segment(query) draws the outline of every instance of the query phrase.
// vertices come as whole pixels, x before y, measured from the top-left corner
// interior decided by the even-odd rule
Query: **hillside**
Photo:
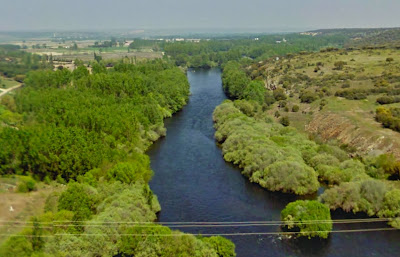
[[[308,32],[318,36],[344,36],[348,38],[348,41],[345,45],[345,47],[361,47],[386,46],[400,46],[400,28],[354,28],[350,29],[324,29],[312,31]]]
[[[279,90],[283,89],[287,99],[279,101],[271,106],[269,113],[277,118],[281,116],[288,116],[291,124],[301,131],[311,134],[316,134],[324,140],[335,139],[352,148],[359,154],[377,154],[385,152],[393,153],[399,160],[400,133],[384,127],[375,120],[375,111],[378,106],[377,99],[383,96],[399,94],[400,80],[400,52],[395,49],[367,50],[340,50],[332,48],[313,53],[271,59],[246,68],[247,74],[254,79],[263,80],[267,88]],[[295,105],[299,106],[299,111],[293,113],[292,109]],[[390,107],[399,107],[399,103],[392,103]]]

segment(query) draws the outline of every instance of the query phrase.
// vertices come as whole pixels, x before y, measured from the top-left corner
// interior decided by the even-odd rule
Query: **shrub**
[[[281,124],[286,127],[290,125],[290,121],[288,117],[289,116],[285,116],[281,117],[279,121],[280,123]]]
[[[234,101],[234,106],[236,107],[247,116],[254,116],[256,112],[260,110],[260,105],[253,101],[252,102],[244,100],[238,100]]]
[[[216,252],[219,257],[234,257],[236,256],[235,249],[235,245],[229,240],[223,237],[219,236],[211,236],[213,237],[203,238],[202,237],[202,241],[206,242],[212,246],[212,247]]]
[[[390,104],[394,103],[394,97],[392,96],[381,96],[383,97],[378,97],[376,101],[378,103],[382,105],[386,104]]]
[[[33,191],[37,189],[36,186],[36,182],[33,178],[28,176],[23,176],[25,177],[20,177],[20,181],[17,188],[17,191],[21,193],[24,193]]]
[[[394,61],[395,60],[391,57],[387,57],[389,58],[386,58],[386,62],[390,63]]]
[[[334,63],[334,69],[337,70],[341,70],[343,69],[346,64],[347,66],[347,62],[342,61],[338,61]]]
[[[319,185],[316,172],[310,167],[303,163],[294,161],[277,161],[271,165],[266,168],[263,172],[255,172],[251,180],[258,183],[262,186],[272,191],[280,191],[288,193],[294,193],[299,195],[303,195],[313,193],[318,189]]]
[[[290,231],[297,232],[301,232],[297,234],[296,233],[296,237],[306,237],[311,238],[313,237],[328,238],[329,234],[332,230],[332,225],[330,212],[329,208],[325,205],[317,201],[299,200],[288,204],[285,208],[281,213],[281,218],[284,223],[284,226]],[[325,222],[319,222],[321,221],[327,221]]]
[[[310,91],[306,91],[300,94],[300,99],[302,103],[311,103],[318,99],[318,96],[314,93]]]
[[[279,88],[273,91],[273,95],[276,101],[286,100],[287,98],[287,97],[283,89]]]
[[[292,108],[292,112],[298,112],[300,108],[299,107],[298,105],[294,105]]]
[[[152,176],[152,172],[149,167],[149,161],[147,157],[143,155],[142,157],[135,161],[129,162],[122,162],[118,163],[109,170],[107,171],[106,178],[110,181],[118,181],[129,184],[134,183],[138,181],[141,181],[145,183],[149,182]]]
[[[363,181],[343,183],[325,191],[320,197],[321,201],[325,203],[333,210],[340,208],[347,212],[353,211],[353,213],[364,212],[371,216],[377,215],[385,205],[383,204],[385,195],[388,191],[384,181],[373,179],[368,179]]]

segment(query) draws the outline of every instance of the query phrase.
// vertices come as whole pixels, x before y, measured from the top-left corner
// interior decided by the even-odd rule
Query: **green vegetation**
[[[393,226],[398,227],[398,223],[400,212],[400,190],[387,185],[384,181],[370,179],[362,181],[344,183],[326,191],[321,195],[320,200],[324,203],[328,205],[330,209],[334,210],[340,208],[348,212],[354,212],[352,213],[362,212],[366,213],[370,216],[377,216],[383,218],[394,218],[390,223]]]
[[[317,201],[300,200],[293,202],[289,203],[281,213],[281,218],[284,223],[286,229],[292,232],[296,232],[295,236],[300,237],[309,237],[307,238],[315,237],[328,238],[329,234],[332,230],[331,214],[329,208],[325,205]]]
[[[396,199],[398,187],[397,181],[400,177],[399,153],[369,156],[359,153],[355,154],[355,145],[342,145],[338,142],[326,143],[329,139],[333,139],[339,135],[348,142],[363,143],[366,150],[370,145],[359,139],[350,141],[347,135],[339,134],[349,125],[350,132],[371,133],[374,139],[393,144],[392,135],[382,131],[373,123],[375,118],[385,126],[397,130],[400,117],[397,104],[399,68],[395,58],[398,54],[394,49],[348,50],[332,49],[328,48],[317,53],[292,55],[279,59],[271,59],[255,63],[230,62],[225,65],[223,75],[223,88],[232,99],[240,99],[233,102],[228,101],[215,108],[214,117],[216,131],[215,138],[220,142],[225,160],[238,165],[250,180],[269,190],[303,195],[315,192],[319,187],[319,182],[333,186],[322,194],[319,200],[334,210],[340,208],[349,212],[364,212],[369,215],[392,219],[390,224],[397,227],[400,219],[397,200],[389,203],[389,197]],[[313,134],[314,141],[306,138],[303,133],[309,131],[322,133],[321,137]],[[261,86],[252,94],[245,94],[253,83]],[[322,123],[327,126],[324,131],[310,130]],[[375,148],[376,144],[370,136],[356,133],[356,137],[367,137]],[[375,104],[393,104],[389,107],[378,107],[374,118]],[[388,55],[395,57],[390,62],[386,60]],[[341,120],[331,120],[336,114]],[[334,131],[337,122],[339,132]],[[324,132],[334,137],[325,137]],[[352,155],[343,149],[353,151]],[[374,136],[377,131],[381,137]],[[289,126],[295,126],[298,131]]]
[[[216,132],[215,137],[221,144],[225,160],[238,165],[243,169],[243,174],[248,177],[252,181],[272,191],[279,191],[303,195],[315,192],[319,188],[318,175],[313,168],[309,167],[305,162],[302,156],[302,151],[310,151],[316,149],[316,144],[308,140],[291,128],[285,128],[280,125],[271,122],[269,117],[259,117],[270,121],[264,122],[245,115],[237,105],[240,101],[234,103],[227,101],[215,109],[213,117],[215,124]],[[253,111],[249,115],[257,115]]]
[[[400,165],[391,155],[382,155],[374,158],[370,157],[361,161],[349,158],[347,153],[337,146],[326,144],[318,144],[308,139],[291,127],[284,127],[272,121],[256,102],[247,102],[247,109],[243,108],[245,101],[239,100],[234,102],[227,100],[215,109],[213,117],[216,129],[215,138],[221,143],[224,159],[237,165],[242,169],[242,173],[252,181],[269,190],[301,195],[310,194],[317,191],[320,185],[318,181],[337,186],[327,190],[321,195],[320,200],[334,210],[341,207],[344,211],[365,212],[369,215],[395,219],[391,225],[397,226],[396,219],[400,214],[399,204],[394,200],[395,204],[388,203],[394,199],[388,196],[397,196],[397,190],[383,179],[399,175]],[[317,228],[313,231],[325,231]],[[306,234],[310,236],[314,236],[318,234]],[[322,238],[328,234],[321,234]]]
[[[26,86],[14,95],[3,98],[0,113],[0,175],[21,174],[32,176],[24,178],[17,189],[23,192],[35,190],[35,179],[47,181],[54,180],[67,185],[63,191],[51,194],[46,202],[45,213],[31,218],[33,226],[22,230],[17,237],[10,237],[0,247],[0,255],[31,256],[65,256],[66,251],[69,256],[210,256],[235,256],[234,245],[229,241],[219,237],[199,238],[150,223],[156,220],[156,213],[160,211],[160,204],[148,185],[152,175],[149,158],[144,153],[151,143],[165,134],[163,119],[172,115],[186,104],[189,93],[189,87],[185,74],[179,69],[165,61],[157,60],[134,65],[121,62],[114,63],[113,69],[106,69],[103,63],[94,64],[91,75],[83,65],[71,72],[66,69],[28,72],[25,82]],[[130,236],[139,234],[144,236]]]
[[[21,176],[20,179],[20,181],[17,188],[17,192],[24,193],[36,190],[36,181],[32,178],[28,176]]]
[[[59,175],[67,180],[74,179],[105,162],[111,163],[127,159],[140,163],[147,169],[149,165],[138,152],[143,152],[152,141],[165,134],[163,119],[178,110],[186,103],[189,91],[186,77],[180,70],[160,61],[141,65],[116,64],[113,70],[103,73],[97,73],[90,75],[79,68],[72,73],[65,69],[54,71],[41,71],[28,74],[26,81],[27,87],[7,102],[9,111],[16,110],[15,117],[21,116],[28,120],[24,126],[17,130],[11,127],[3,127],[0,136],[1,148],[0,153],[0,174],[25,173],[33,172],[35,176],[41,179],[47,176],[54,179]]]
[[[314,37],[296,34],[288,34],[284,35],[266,35],[251,39],[247,38],[238,38],[230,40],[216,38],[209,40],[202,40],[197,43],[186,42],[164,43],[159,46],[163,48],[167,55],[172,57],[175,61],[177,65],[198,68],[206,68],[220,66],[230,61],[263,60],[275,56],[282,56],[290,53],[294,53],[304,51],[318,51],[320,48],[330,46],[342,46],[346,41],[346,37],[341,35]],[[282,41],[284,37],[286,42],[280,44],[276,41]]]
[[[48,56],[41,56],[21,51],[19,46],[11,45],[0,45],[0,74],[10,78],[18,78],[27,73],[31,70],[44,69],[53,67],[48,61]]]
[[[381,123],[385,128],[389,128],[398,132],[400,132],[400,108],[392,108],[378,107],[376,111],[376,120]]]

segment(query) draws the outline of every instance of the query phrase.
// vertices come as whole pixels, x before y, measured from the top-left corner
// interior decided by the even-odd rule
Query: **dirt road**
[[[13,87],[6,89],[0,89],[0,96],[1,98],[4,94],[5,95],[11,91],[15,90],[16,89],[21,87],[22,85],[23,84],[18,84],[20,85],[17,85]]]

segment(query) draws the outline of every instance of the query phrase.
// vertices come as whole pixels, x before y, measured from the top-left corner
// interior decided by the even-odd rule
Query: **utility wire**
[[[21,224],[59,224],[59,226],[69,226],[67,225],[76,226],[99,225],[103,226],[116,224],[117,225],[125,224],[150,225],[158,224],[162,225],[173,226],[183,226],[187,225],[194,226],[198,226],[219,225],[224,226],[255,225],[277,225],[290,223],[293,224],[315,224],[330,223],[337,224],[358,223],[379,222],[390,221],[394,218],[366,218],[364,219],[347,219],[325,220],[292,221],[252,221],[230,222],[169,222],[136,222],[138,221],[126,222],[123,221],[119,222],[110,222],[106,221],[102,222],[82,221],[53,221],[49,222],[31,221],[10,221],[0,220],[0,227],[2,223]],[[77,225],[73,223],[82,223],[82,225]]]
[[[184,224],[168,224],[168,227],[175,228],[190,228],[213,227],[245,227],[274,226],[278,226],[290,224],[297,225],[320,224],[359,224],[363,223],[384,222],[390,221],[390,219],[369,219],[365,220],[359,220],[355,221],[351,220],[343,221],[335,221],[335,222],[327,220],[307,221],[293,221],[270,223],[238,223],[234,224],[228,223],[223,223],[191,224],[188,223]],[[41,228],[68,227],[115,227],[123,225],[131,225],[137,227],[152,227],[158,224],[144,223],[103,223],[93,223],[89,222],[85,224],[76,224],[60,223],[54,222],[56,223],[42,223],[46,226],[41,226]],[[23,227],[34,227],[34,224],[30,223],[11,223],[1,224],[0,222],[0,227],[4,226]],[[35,224],[42,225],[41,223],[37,223]]]
[[[277,235],[290,235],[303,234],[307,234],[311,232],[316,233],[353,233],[368,232],[391,231],[395,231],[400,229],[394,228],[378,228],[376,229],[362,229],[344,230],[322,231],[314,231],[292,232],[264,232],[242,233],[220,233],[202,234],[199,235],[203,236],[244,236]],[[93,233],[78,233],[76,234],[65,234],[43,235],[34,235],[30,234],[24,235],[20,234],[14,235],[4,234],[0,234],[0,236],[21,237],[45,237],[43,238],[66,236],[88,236],[86,237],[93,236],[113,236],[111,235],[120,236],[138,236],[145,237],[143,236],[158,237],[169,237],[196,236],[192,234],[151,234],[147,233],[135,234],[115,234]]]

